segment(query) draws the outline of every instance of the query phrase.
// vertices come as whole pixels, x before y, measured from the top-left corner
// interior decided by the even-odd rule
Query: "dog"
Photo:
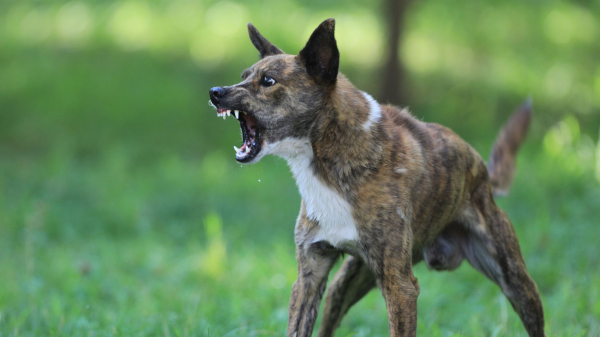
[[[428,267],[435,270],[454,270],[465,259],[476,269],[497,284],[513,306],[530,336],[545,336],[542,304],[536,284],[528,274],[514,229],[506,213],[496,205],[493,194],[506,194],[514,175],[516,153],[526,134],[531,117],[531,103],[527,102],[519,107],[498,135],[488,166],[472,147],[449,129],[442,126],[417,120],[405,109],[379,104],[368,94],[357,89],[339,71],[339,53],[334,35],[335,19],[328,19],[317,26],[299,55],[288,55],[263,37],[252,24],[248,24],[249,38],[262,59],[242,73],[242,82],[232,86],[210,88],[210,104],[216,108],[218,117],[234,116],[239,121],[243,139],[241,148],[233,146],[239,163],[255,163],[269,153],[286,159],[296,181],[302,200],[295,228],[295,237],[298,278],[291,291],[287,336],[311,336],[330,270],[341,256],[347,256],[329,286],[325,300],[323,317],[318,336],[332,336],[347,310],[374,287],[379,287],[385,300],[391,336],[415,336],[417,328],[417,298],[421,289],[413,273],[413,265],[424,260]]]

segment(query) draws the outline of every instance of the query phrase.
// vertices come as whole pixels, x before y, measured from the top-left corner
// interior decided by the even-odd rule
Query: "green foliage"
[[[382,4],[360,0],[338,3],[318,1],[219,2],[215,1],[4,1],[0,3],[0,336],[92,335],[279,336],[286,327],[288,295],[296,276],[292,231],[299,205],[299,195],[284,160],[267,158],[257,165],[242,167],[235,162],[232,145],[239,145],[239,128],[234,120],[219,121],[207,104],[209,87],[236,83],[242,70],[256,60],[257,53],[247,39],[244,24],[251,20],[268,38],[288,52],[297,52],[319,20],[335,16],[344,72],[359,87],[377,95],[380,66],[385,51],[383,25],[378,11]],[[498,201],[513,219],[530,272],[538,284],[546,308],[548,336],[597,336],[600,332],[600,264],[597,230],[600,199],[600,148],[597,135],[600,125],[599,2],[473,1],[461,4],[435,0],[411,4],[401,52],[408,75],[412,110],[417,116],[452,127],[486,156],[497,130],[517,104],[530,94],[535,98],[532,131],[520,156],[515,186],[510,196]],[[422,289],[419,299],[419,334],[425,336],[526,335],[518,319],[498,288],[466,264],[453,273],[431,273],[421,264],[414,270]],[[386,336],[388,328],[382,295],[374,291],[352,309],[342,325],[339,336]]]

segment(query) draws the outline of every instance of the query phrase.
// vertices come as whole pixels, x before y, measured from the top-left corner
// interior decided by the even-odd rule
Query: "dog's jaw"
[[[216,109],[218,117],[223,117],[224,121],[229,116],[234,116],[239,121],[242,135],[243,143],[240,149],[234,145],[233,147],[236,154],[236,160],[241,163],[254,163],[261,159],[264,154],[261,155],[263,142],[261,133],[261,129],[257,120],[252,114],[242,110],[229,109],[218,106],[209,101],[209,105]]]

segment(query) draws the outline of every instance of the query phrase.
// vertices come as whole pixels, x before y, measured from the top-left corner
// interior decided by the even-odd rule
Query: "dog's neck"
[[[318,179],[335,190],[343,193],[350,192],[358,182],[378,166],[384,154],[384,148],[383,144],[385,135],[381,127],[383,117],[380,105],[368,94],[358,90],[342,77],[330,96],[326,105],[319,113],[311,130],[309,138],[288,138],[270,146],[269,151],[287,160],[302,194],[310,192],[302,191],[303,187],[312,185],[305,183],[313,179]]]
[[[351,190],[358,179],[369,173],[369,171],[377,167],[383,157],[385,132],[381,124],[384,118],[380,105],[368,94],[357,89],[346,78],[340,77],[334,91],[330,94],[329,105],[316,122],[311,133],[311,142],[314,152],[313,167],[317,174],[329,184],[342,190]]]
[[[353,138],[359,137],[370,136],[372,129],[382,119],[381,108],[371,95],[359,90],[348,80],[342,75],[340,75],[335,87],[329,95],[328,104],[327,108],[331,110],[325,114],[321,113],[322,116],[330,118],[330,122],[338,125],[342,131],[339,136],[345,136]],[[357,133],[358,128],[366,132]]]
[[[328,105],[320,113],[312,128],[310,138],[289,138],[278,142],[269,150],[286,159],[295,179],[304,203],[307,217],[319,224],[319,229],[314,232],[313,243],[324,239],[336,247],[353,246],[359,238],[352,213],[352,192],[364,177],[371,173],[373,169],[379,166],[383,153],[381,123],[383,118],[380,106],[371,96],[352,87],[342,86],[330,94]]]

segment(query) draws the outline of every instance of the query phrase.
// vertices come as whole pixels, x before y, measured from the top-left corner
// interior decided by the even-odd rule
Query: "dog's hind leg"
[[[519,316],[530,336],[545,336],[544,329],[544,320],[543,309],[537,286],[528,273],[520,249],[515,231],[506,213],[499,208],[493,200],[488,187],[481,187],[473,196],[472,202],[477,212],[476,216],[480,221],[468,225],[469,229],[468,239],[463,247],[464,255],[473,267],[498,284]]]
[[[354,304],[367,294],[370,290],[376,286],[376,279],[366,263],[361,258],[349,256],[343,263],[328,288],[325,300],[322,323],[319,329],[318,336],[323,337],[333,336],[334,331],[339,327],[343,317]]]

